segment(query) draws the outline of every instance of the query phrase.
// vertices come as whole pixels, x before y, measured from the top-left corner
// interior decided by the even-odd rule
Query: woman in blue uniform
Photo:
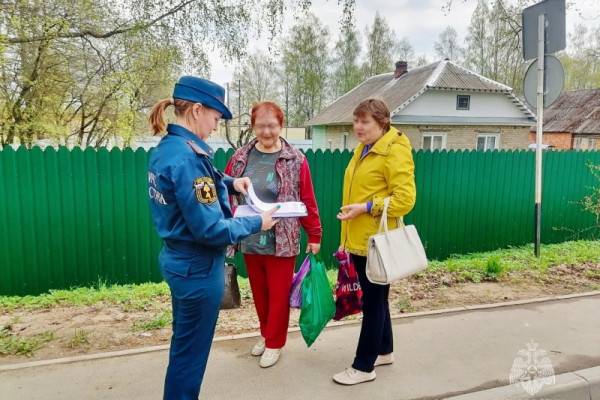
[[[210,81],[190,76],[182,76],[175,86],[172,99],[161,100],[153,108],[149,118],[154,133],[168,132],[150,155],[148,177],[148,191],[153,220],[164,245],[158,258],[162,274],[170,288],[172,297],[173,329],[164,393],[164,400],[197,400],[214,333],[224,286],[224,257],[226,246],[257,232],[270,229],[276,222],[272,217],[274,209],[260,216],[233,218],[227,194],[245,193],[250,181],[246,178],[233,179],[214,168],[212,161],[213,151],[204,140],[216,129],[221,118],[231,119],[232,115],[224,103],[224,88]],[[164,113],[168,106],[174,106],[176,123],[165,126]]]

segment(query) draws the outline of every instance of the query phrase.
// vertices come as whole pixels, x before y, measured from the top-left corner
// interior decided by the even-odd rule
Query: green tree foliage
[[[367,28],[365,33],[367,41],[366,58],[363,67],[364,78],[383,73],[390,72],[394,62],[393,58],[397,40],[386,19],[377,12],[372,26]]]
[[[522,24],[521,15],[523,8],[535,4],[536,0],[477,0],[477,6],[471,18],[466,41],[465,62],[466,66],[485,76],[513,87],[519,94],[522,90],[522,82],[526,69],[532,61],[525,62],[522,57]],[[579,24],[567,42],[567,50],[558,54],[565,69],[565,90],[600,87],[600,30],[600,26],[589,28]],[[574,12],[581,12],[575,2],[567,1],[567,8]],[[445,7],[456,7],[459,2],[448,0]],[[600,5],[596,15],[586,17],[592,20],[600,16]],[[474,0],[463,0],[462,3]]]
[[[147,133],[146,113],[156,100],[169,96],[174,81],[184,72],[207,77],[211,69],[207,51],[218,49],[224,59],[238,65],[230,90],[230,105],[235,114],[247,114],[253,102],[269,99],[277,100],[284,109],[292,126],[301,126],[332,100],[347,92],[368,77],[393,70],[395,60],[409,61],[409,68],[428,64],[427,57],[416,54],[407,37],[399,40],[384,17],[377,13],[371,26],[365,29],[365,49],[361,49],[361,34],[354,26],[353,10],[355,0],[338,0],[343,13],[335,44],[330,44],[330,35],[317,17],[306,12],[312,3],[308,0],[179,0],[173,3],[157,0],[49,0],[2,0],[0,10],[0,146],[17,143],[29,145],[42,137],[84,146],[102,146],[113,138],[126,144],[137,135]],[[445,10],[466,3],[477,3],[463,48],[454,30],[448,26],[434,45],[437,58],[447,57],[483,75],[508,85],[520,93],[525,70],[529,63],[522,60],[521,11],[538,0],[446,0]],[[567,50],[559,55],[567,73],[565,89],[600,88],[600,25],[588,27],[578,26],[569,39]],[[246,54],[246,45],[260,35],[268,35],[269,53]],[[299,14],[298,22],[282,40],[276,40],[281,33],[281,19],[291,11]],[[578,11],[574,1],[566,1],[570,11]],[[241,94],[239,112],[237,94]]]
[[[582,25],[578,25],[575,29],[574,33],[570,36],[569,45],[566,51],[561,54],[560,58],[565,69],[565,88],[568,90],[583,89],[600,88],[600,25],[590,29]]]
[[[360,40],[360,32],[352,25],[342,27],[339,38],[335,45],[333,53],[334,54],[332,62],[333,64],[332,79],[333,93],[334,97],[338,97],[352,89],[362,81],[362,75],[359,62],[361,51]]]
[[[233,81],[229,86],[229,105],[234,115],[234,120],[225,122],[225,137],[233,148],[241,147],[252,139],[253,133],[249,125],[250,111],[253,105],[262,101],[271,101],[280,102],[282,97],[281,90],[282,85],[277,64],[272,55],[259,51],[243,58],[233,74]]]
[[[233,74],[233,81],[230,87],[230,106],[236,113],[248,113],[253,105],[258,102],[267,100],[278,101],[281,95],[280,90],[281,86],[276,63],[272,56],[263,52],[258,51],[243,58]]]
[[[328,46],[329,40],[329,32],[315,15],[310,14],[294,26],[284,40],[283,45],[282,57],[283,73],[289,79],[288,86],[288,117],[290,126],[301,126],[325,106],[327,90],[328,68],[330,63]]]
[[[525,70],[527,66],[522,57],[521,20],[521,10],[532,2],[528,0],[520,0],[510,3],[504,0],[497,0],[490,3],[486,0],[479,0],[471,19],[466,40],[465,59],[466,66],[487,77],[505,84],[511,87],[520,93],[522,89],[522,82]]]
[[[468,29],[466,55],[465,61],[468,66],[480,74],[486,73],[487,63],[487,57],[489,45],[487,30],[487,23],[489,19],[489,8],[487,0],[478,0],[478,4],[474,12],[471,17],[471,21]]]
[[[174,80],[183,72],[206,76],[209,72],[208,49],[219,49],[226,60],[243,59],[249,38],[265,33],[275,37],[281,30],[280,20],[288,10],[306,10],[311,4],[305,0],[243,0],[224,2],[220,0],[180,0],[173,3],[156,0],[102,0],[73,2],[66,0],[4,0],[0,12],[0,145],[16,143],[30,144],[37,138],[56,137],[63,141],[69,138],[82,145],[101,146],[112,137],[118,136],[127,142],[133,135],[146,132],[145,113],[150,105],[159,98],[168,96]],[[344,16],[351,15],[353,1],[346,0],[340,3],[344,6]]]

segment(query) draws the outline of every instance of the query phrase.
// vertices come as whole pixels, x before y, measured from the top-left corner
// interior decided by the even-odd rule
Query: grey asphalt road
[[[546,352],[556,374],[600,365],[600,295],[505,307],[396,319],[394,325],[396,364],[378,368],[376,381],[353,387],[342,387],[332,383],[331,376],[351,364],[359,330],[357,325],[328,328],[311,348],[307,349],[298,332],[291,333],[280,363],[272,368],[264,370],[259,368],[257,359],[250,356],[249,351],[255,339],[241,339],[214,343],[200,398],[210,400],[278,400],[399,399],[435,399],[509,384],[509,374],[519,350],[526,349],[529,343]],[[143,400],[161,399],[167,352],[161,351],[136,355],[0,372],[0,400],[25,400],[112,399]]]

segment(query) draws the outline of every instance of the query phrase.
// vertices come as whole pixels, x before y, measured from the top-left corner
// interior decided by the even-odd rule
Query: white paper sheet
[[[266,203],[259,199],[254,190],[252,184],[248,189],[248,195],[245,196],[247,205],[241,205],[237,207],[235,212],[234,217],[238,217],[256,215],[260,214],[273,208],[278,205],[280,205],[280,209],[275,212],[273,216],[277,218],[281,218],[302,217],[308,215],[306,207],[303,202]]]

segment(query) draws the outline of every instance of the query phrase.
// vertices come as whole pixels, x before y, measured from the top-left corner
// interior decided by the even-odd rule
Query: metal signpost
[[[544,82],[544,108],[554,103],[560,95],[563,89],[565,79],[563,66],[558,58],[552,55],[545,55],[544,60],[544,74],[543,78]],[[536,61],[531,64],[527,70],[525,77],[523,88],[523,93],[526,101],[530,107],[534,110],[538,108],[537,101],[537,78],[538,74]]]
[[[565,0],[546,0],[522,10],[523,38],[523,54],[525,61],[537,57],[535,63],[538,66],[526,75],[524,87],[530,87],[533,79],[537,80],[536,99],[535,103],[528,92],[525,100],[537,111],[536,142],[535,182],[535,256],[540,257],[541,230],[542,182],[542,148],[543,126],[543,113],[544,107],[549,105],[558,98],[551,99],[547,94],[550,88],[554,98],[554,95],[559,84],[558,95],[562,89],[564,78],[559,82],[554,79],[544,80],[547,59],[546,55],[566,48],[565,19]],[[562,72],[562,66],[558,69]],[[556,67],[552,67],[555,72]]]

